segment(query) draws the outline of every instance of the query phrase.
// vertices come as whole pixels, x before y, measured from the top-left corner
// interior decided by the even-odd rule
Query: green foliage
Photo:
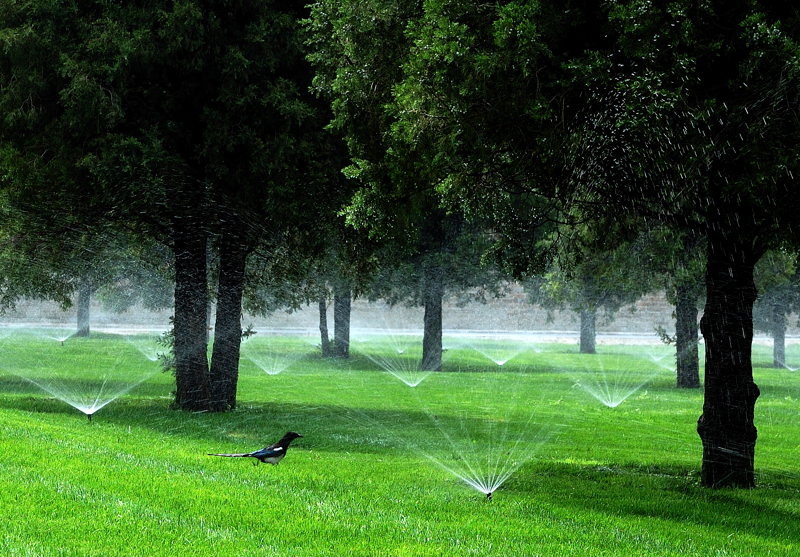
[[[609,245],[607,236],[596,236],[594,228],[577,227],[572,230],[571,238],[557,238],[561,250],[556,256],[552,265],[544,273],[530,277],[523,283],[531,302],[540,305],[549,311],[566,307],[575,312],[601,310],[609,318],[625,305],[631,304],[643,295],[656,289],[656,271],[648,271],[644,262],[648,257],[646,240],[640,237],[632,241],[615,245],[619,240],[614,236]]]
[[[176,367],[175,356],[175,342],[174,321],[174,317],[170,317],[170,328],[159,336],[158,340],[158,344],[166,350],[157,356],[163,371],[172,373],[174,375]]]
[[[3,244],[3,274],[6,278],[4,296],[9,306],[19,295],[48,297],[69,304],[70,283],[59,275],[71,242],[79,240],[89,228],[87,220],[102,221],[102,214],[91,195],[92,190],[85,173],[74,164],[82,154],[93,145],[100,127],[109,119],[113,119],[111,103],[107,95],[96,88],[74,64],[74,56],[81,50],[86,34],[81,10],[75,9],[75,17],[61,18],[64,6],[43,2],[9,2],[0,11],[0,111],[0,146],[3,181],[3,205],[2,226],[10,241]],[[89,105],[97,108],[90,113],[82,110]]]
[[[407,34],[412,47],[404,66],[403,82],[394,89],[399,119],[395,128],[408,144],[424,146],[429,166],[435,169],[437,191],[447,207],[464,212],[469,220],[486,224],[492,229],[496,253],[517,273],[536,266],[541,253],[542,227],[557,220],[557,204],[551,202],[557,185],[546,175],[554,154],[548,142],[556,124],[549,71],[554,67],[547,29],[555,23],[556,14],[539,2],[510,2],[499,5],[463,2],[432,2],[423,3],[423,15],[409,24]]]
[[[470,231],[460,210],[449,211],[441,207],[439,192],[442,160],[438,148],[428,143],[432,136],[412,136],[404,100],[414,101],[413,82],[405,77],[415,70],[405,65],[419,47],[413,38],[417,18],[424,17],[428,8],[401,2],[323,2],[313,4],[307,26],[311,51],[309,57],[317,71],[314,82],[318,92],[331,101],[333,113],[332,127],[345,137],[351,162],[344,172],[358,187],[343,212],[348,225],[366,233],[377,244],[371,252],[378,268],[377,277],[367,289],[369,296],[418,303],[426,296],[431,275],[439,276],[445,289],[454,291],[477,286],[492,291],[500,277],[495,266],[489,264],[481,252],[467,246],[486,246],[486,229],[479,224],[477,233]],[[447,45],[436,51],[425,49],[425,54],[452,62],[469,46],[469,37],[464,38],[462,25],[441,20],[433,34]],[[449,80],[444,74],[436,79]]]
[[[91,289],[117,284],[122,274],[132,287],[136,266],[148,257],[149,241],[115,226],[123,219],[137,213],[136,208],[110,204],[92,170],[100,149],[108,143],[106,136],[125,116],[120,92],[116,89],[114,79],[122,69],[135,41],[124,33],[120,22],[100,17],[94,2],[73,6],[67,3],[9,2],[0,13],[0,33],[4,47],[0,53],[0,102],[6,116],[0,124],[4,197],[2,226],[10,241],[3,243],[2,274],[7,278],[3,296],[8,306],[21,296],[50,298],[69,306],[78,283],[90,284]],[[113,189],[121,190],[118,174]]]
[[[373,238],[389,241],[413,253],[426,239],[422,237],[425,220],[438,210],[438,199],[434,196],[435,172],[428,163],[424,144],[411,145],[401,140],[401,133],[395,127],[398,119],[392,93],[402,76],[400,64],[406,57],[409,46],[405,36],[406,23],[418,13],[418,7],[402,2],[317,2],[311,6],[311,17],[307,24],[311,51],[309,58],[316,68],[315,86],[320,94],[331,101],[333,116],[331,126],[341,134],[347,145],[351,163],[344,172],[361,187],[352,198],[346,210],[346,220],[352,226],[363,229]]]
[[[787,216],[797,208],[786,187],[795,170],[785,165],[797,150],[796,115],[789,107],[796,105],[798,88],[788,80],[797,73],[799,39],[797,14],[772,4],[739,4],[727,10],[711,4],[694,7],[680,1],[657,4],[637,1],[613,4],[609,15],[618,49],[597,56],[608,61],[592,69],[591,89],[604,92],[591,118],[606,123],[590,132],[606,138],[607,144],[593,143],[597,171],[589,174],[594,201],[597,195],[610,200],[624,200],[644,216],[658,218],[685,228],[711,226],[740,229],[757,238],[760,251],[794,233]]]

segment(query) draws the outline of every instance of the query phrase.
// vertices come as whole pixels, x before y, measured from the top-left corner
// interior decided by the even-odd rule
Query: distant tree
[[[570,248],[555,259],[553,267],[544,275],[527,280],[523,283],[531,301],[549,310],[568,308],[580,315],[580,353],[596,353],[597,314],[602,313],[609,320],[624,306],[632,304],[651,289],[651,280],[640,272],[641,268],[633,245],[628,243],[612,249],[606,248],[584,228],[584,233],[569,243]]]
[[[704,269],[704,260],[699,257],[698,251],[701,247],[695,239],[684,235],[677,258],[673,260],[675,267],[667,277],[666,291],[668,300],[675,306],[676,332],[675,340],[676,354],[677,388],[700,388],[698,336],[698,319],[700,303],[704,297],[704,285],[701,279]]]
[[[383,299],[391,305],[399,304],[424,308],[421,369],[436,371],[442,370],[442,339],[443,303],[445,298],[452,297],[463,303],[470,301],[484,301],[488,297],[499,296],[506,285],[507,277],[497,265],[482,257],[488,248],[490,240],[485,232],[475,230],[459,216],[439,214],[440,221],[431,218],[418,251],[409,253],[390,243],[376,253],[377,270],[365,294],[372,299]]]
[[[357,231],[336,221],[330,221],[334,225],[328,237],[328,248],[322,261],[317,275],[324,287],[319,299],[321,343],[323,355],[338,358],[349,358],[352,301],[362,292],[369,273],[370,244],[366,238]],[[328,301],[332,299],[334,340],[329,339],[326,325]]]
[[[320,345],[323,356],[349,357],[350,301],[358,292],[359,284],[368,266],[370,243],[365,235],[346,225],[342,210],[353,194],[354,184],[341,172],[346,160],[345,149],[340,139],[330,130],[313,134],[317,142],[312,148],[317,152],[317,163],[309,176],[317,185],[316,193],[308,193],[315,203],[295,216],[299,224],[282,230],[278,235],[265,235],[252,257],[254,264],[248,266],[245,304],[249,312],[265,316],[278,309],[293,311],[313,302],[318,306],[320,318]],[[327,313],[329,297],[334,299],[334,338],[332,343],[328,336]],[[323,102],[315,104],[320,116],[317,121],[320,129],[330,116]]]
[[[788,314],[800,311],[800,271],[797,252],[784,250],[770,250],[759,261],[755,269],[755,280],[759,293],[753,308],[754,327],[771,335],[773,339],[773,367],[780,368],[786,367],[785,342]]]
[[[243,300],[243,307],[250,314],[267,317],[277,311],[295,312],[310,304],[317,305],[320,317],[320,346],[323,356],[332,356],[332,348],[328,333],[327,314],[330,280],[341,275],[337,272],[338,264],[322,243],[310,253],[306,251],[309,246],[300,244],[285,236],[280,242],[274,243],[270,246],[263,242],[248,259],[247,279]],[[330,242],[325,222],[318,233],[326,242]]]
[[[324,356],[349,359],[350,349],[350,323],[352,300],[361,293],[363,285],[372,269],[372,256],[377,244],[369,238],[365,230],[359,230],[346,223],[344,212],[358,186],[357,182],[346,177],[341,171],[348,163],[346,146],[338,135],[332,132],[327,138],[329,145],[325,150],[328,154],[328,168],[334,170],[334,174],[327,176],[328,182],[326,192],[328,213],[320,216],[320,234],[324,239],[322,248],[315,256],[315,269],[313,276],[320,286],[318,300],[320,320],[321,349]],[[333,307],[333,342],[329,337],[327,325],[327,314],[328,302],[331,298]]]
[[[400,2],[375,3],[323,0],[311,4],[311,16],[307,25],[312,62],[317,71],[314,83],[323,98],[331,99],[334,117],[331,126],[345,138],[351,161],[345,172],[359,187],[347,209],[347,220],[350,225],[366,231],[372,239],[390,247],[381,255],[384,284],[375,285],[374,291],[399,289],[385,294],[390,301],[410,303],[424,307],[422,368],[433,370],[441,369],[442,300],[448,288],[471,274],[450,274],[458,235],[465,230],[464,214],[442,210],[437,190],[437,166],[427,155],[434,151],[423,143],[411,145],[398,139],[405,133],[397,127],[399,120],[392,89],[403,78],[402,62],[411,47],[404,34],[408,20],[420,14],[419,5]],[[388,280],[389,276],[403,276],[404,280]],[[479,274],[472,273],[469,280],[474,281]]]
[[[139,238],[135,244],[125,242],[117,253],[119,260],[113,280],[101,284],[95,293],[96,298],[104,309],[118,313],[127,311],[134,307],[140,307],[146,310],[155,311],[172,308],[174,303],[174,258],[167,246],[148,238]]]
[[[655,287],[663,288],[668,301],[674,306],[675,336],[670,338],[665,330],[657,330],[667,344],[676,344],[676,387],[681,388],[700,388],[698,317],[704,296],[705,246],[702,236],[690,231],[679,231],[660,225],[644,231],[637,241],[643,254],[637,263],[641,273],[651,275]]]
[[[117,312],[127,310],[135,304],[140,304],[149,309],[162,309],[172,307],[172,256],[163,251],[157,243],[149,239],[132,235],[125,230],[108,228],[94,231],[75,238],[75,242],[64,247],[64,257],[58,262],[50,261],[50,270],[74,290],[69,305],[76,307],[77,336],[90,336],[91,320],[90,308],[92,299],[97,298],[105,308]]]

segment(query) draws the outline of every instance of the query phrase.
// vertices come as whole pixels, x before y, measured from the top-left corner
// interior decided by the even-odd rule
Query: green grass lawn
[[[699,555],[800,555],[800,419],[800,371],[755,368],[762,395],[755,410],[759,436],[756,457],[759,487],[754,490],[707,490],[698,485],[701,446],[694,428],[702,407],[702,391],[676,390],[671,353],[663,346],[598,346],[598,355],[580,355],[573,346],[551,345],[525,350],[498,366],[503,347],[493,343],[488,357],[466,344],[448,349],[445,373],[423,374],[416,388],[380,368],[365,348],[346,362],[318,359],[309,343],[292,339],[252,338],[242,360],[237,411],[221,414],[194,414],[169,409],[174,378],[161,372],[141,347],[113,334],[61,342],[31,334],[6,337],[0,345],[0,513],[0,552],[4,555],[409,555]],[[252,459],[213,458],[206,453],[251,451],[276,440],[288,429],[302,433],[280,466],[252,466]],[[130,390],[96,411],[92,422],[56,395],[100,403],[131,386]],[[382,347],[384,365],[415,372],[405,358],[417,356]],[[756,346],[753,363],[760,366],[771,362],[768,350]],[[607,395],[625,398],[613,409],[600,402]],[[490,501],[480,489],[495,490]]]

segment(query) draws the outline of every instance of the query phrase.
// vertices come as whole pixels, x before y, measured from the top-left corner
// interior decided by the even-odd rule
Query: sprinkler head
[[[92,418],[93,414],[92,413],[88,413],[87,416],[89,423],[92,423]]]
[[[486,497],[488,501],[492,501],[492,499],[493,491],[492,493],[491,491],[486,493]]]

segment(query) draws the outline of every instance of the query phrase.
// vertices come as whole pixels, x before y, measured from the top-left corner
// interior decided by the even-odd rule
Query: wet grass
[[[92,425],[75,409],[11,373],[44,373],[55,365],[59,380],[78,382],[101,362],[118,362],[133,379],[141,366],[153,365],[118,337],[94,339],[70,339],[62,346],[39,346],[32,340],[4,343],[0,381],[0,511],[4,517],[0,545],[3,555],[257,555],[275,552],[302,555],[795,555],[800,549],[800,478],[798,474],[800,375],[796,372],[758,367],[754,373],[763,393],[757,405],[759,487],[754,490],[706,490],[697,485],[701,448],[694,426],[702,408],[702,391],[674,389],[674,372],[663,368],[654,377],[644,363],[647,347],[599,347],[596,359],[556,345],[520,353],[504,366],[489,365],[467,347],[455,348],[446,361],[446,372],[429,376],[417,388],[410,388],[356,352],[349,363],[306,355],[280,374],[270,375],[252,361],[242,360],[238,410],[224,414],[193,414],[169,409],[173,378],[160,372],[97,412]],[[433,460],[454,466],[467,460],[476,468],[491,455],[507,453],[517,468],[490,500]],[[649,380],[615,409],[606,407],[576,384],[575,377],[620,370],[633,378],[638,366]],[[303,433],[280,466],[253,466],[249,460],[208,457],[205,453],[249,451],[271,442],[290,429]],[[76,356],[50,363],[72,341]]]

